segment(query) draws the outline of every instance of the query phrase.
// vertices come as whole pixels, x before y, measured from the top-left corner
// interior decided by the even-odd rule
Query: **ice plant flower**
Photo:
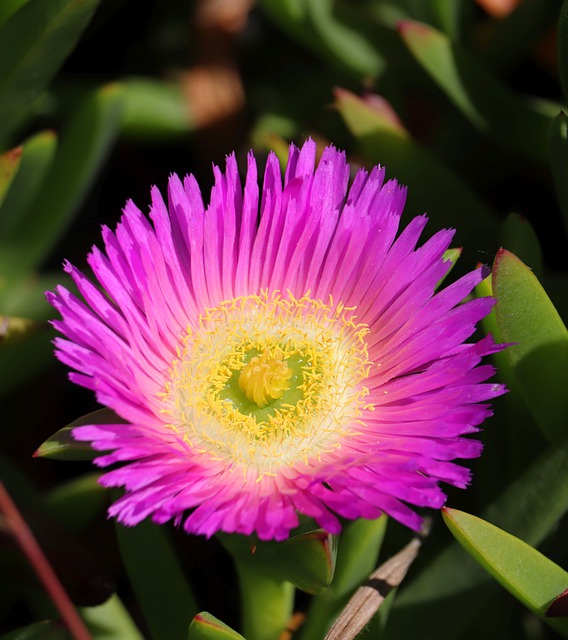
[[[195,177],[170,177],[166,204],[157,188],[151,190],[150,221],[129,201],[115,232],[103,227],[104,252],[94,247],[87,259],[100,288],[69,263],[64,265],[80,291],[82,301],[61,286],[47,296],[63,317],[53,324],[66,337],[55,339],[58,358],[73,369],[71,380],[94,391],[98,401],[118,414],[124,423],[76,427],[73,436],[101,452],[95,464],[115,467],[100,478],[104,487],[124,486],[126,494],[110,507],[110,514],[128,526],[150,517],[159,524],[172,519],[188,532],[210,536],[218,531],[255,534],[261,539],[285,539],[298,524],[298,513],[307,515],[330,532],[340,531],[340,518],[377,518],[384,512],[416,530],[421,520],[410,506],[441,508],[446,498],[438,483],[466,487],[471,473],[453,460],[478,457],[481,442],[468,438],[491,412],[486,401],[504,392],[502,385],[486,382],[495,371],[480,359],[498,349],[490,337],[467,344],[478,321],[492,309],[492,298],[463,301],[483,276],[479,268],[436,294],[435,287],[451,266],[443,257],[454,233],[443,229],[417,248],[427,217],[416,217],[397,237],[406,191],[393,180],[384,182],[385,169],[359,170],[350,186],[345,154],[330,146],[316,165],[315,142],[309,140],[299,149],[292,145],[283,180],[276,156],[268,155],[261,194],[254,155],[249,154],[244,190],[240,183],[235,155],[227,157],[225,174],[216,166],[209,206],[205,206]]]

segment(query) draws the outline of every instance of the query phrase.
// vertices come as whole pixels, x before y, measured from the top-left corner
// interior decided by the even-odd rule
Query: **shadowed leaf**
[[[11,135],[24,121],[35,98],[43,91],[66,58],[74,48],[80,36],[89,22],[100,0],[31,0],[5,21],[0,30],[0,148],[5,145]]]

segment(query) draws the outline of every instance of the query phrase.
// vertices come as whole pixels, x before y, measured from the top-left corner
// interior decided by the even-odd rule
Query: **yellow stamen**
[[[283,466],[293,465],[299,461],[321,460],[340,446],[342,441],[361,429],[361,413],[373,410],[366,397],[370,392],[365,385],[370,365],[366,341],[368,327],[356,321],[355,308],[344,306],[330,298],[328,302],[310,296],[294,297],[289,293],[262,291],[257,294],[227,300],[205,311],[182,340],[179,358],[173,361],[160,401],[171,434],[182,450],[188,447],[208,453],[211,460],[225,460],[229,467],[243,470],[254,469],[258,477],[267,476]]]
[[[247,399],[253,402],[260,408],[264,408],[275,399],[281,398],[290,387],[290,379],[292,375],[292,371],[283,360],[278,357],[274,357],[266,347],[262,354],[254,357],[243,367],[239,377],[238,384]]]

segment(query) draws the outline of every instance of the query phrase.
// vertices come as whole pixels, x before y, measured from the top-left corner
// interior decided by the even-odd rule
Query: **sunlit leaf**
[[[426,25],[407,20],[399,25],[400,34],[411,53],[463,114],[478,130],[528,158],[545,163],[548,157],[546,142],[552,114],[552,105],[534,105],[511,91],[494,77],[466,50],[451,42],[447,36]]]
[[[391,610],[386,631],[388,640],[406,640],[417,636],[424,640],[439,640],[440,619],[444,621],[444,640],[458,640],[481,614],[483,608],[494,598],[498,587],[476,562],[465,556],[457,542],[441,552],[415,579],[405,585],[398,595]],[[481,517],[523,539],[530,545],[537,546],[552,530],[568,508],[568,441],[558,445],[553,445],[541,455],[514,481],[483,510]]]
[[[532,547],[518,538],[479,518],[461,511],[446,508],[442,510],[445,522],[458,541],[474,559],[502,585],[527,607],[568,638],[568,619],[562,620],[547,619],[545,615],[549,606],[568,584],[568,573]]]
[[[292,615],[294,603],[294,588],[292,584],[281,578],[271,576],[250,563],[235,558],[235,568],[238,576],[241,605],[241,628],[244,636],[250,640],[274,640],[280,637],[284,631]]]
[[[323,593],[331,583],[334,573],[337,548],[337,542],[334,536],[320,529],[293,536],[282,542],[274,542],[252,541],[244,536],[220,535],[221,542],[239,562],[248,564],[254,571],[263,572],[279,580],[286,580],[308,593]]]
[[[31,0],[0,26],[0,148],[4,146],[15,129],[23,123],[35,98],[43,91],[76,44],[80,36],[89,22],[100,0]]]
[[[510,213],[503,223],[501,240],[503,248],[518,256],[539,278],[543,272],[543,261],[542,250],[537,236],[529,221],[521,215],[514,213]]]
[[[344,528],[339,539],[337,558],[335,572],[332,583],[327,591],[319,597],[312,600],[306,619],[300,631],[300,636],[307,639],[323,637],[335,617],[347,602],[351,594],[361,583],[365,581],[376,566],[379,553],[386,529],[388,519],[385,515],[376,520],[368,520],[360,519],[347,524]]]
[[[109,409],[103,408],[82,416],[68,425],[59,430],[44,442],[35,452],[33,457],[53,458],[63,460],[91,460],[102,454],[92,449],[89,443],[77,440],[72,436],[72,431],[75,427],[96,424],[116,424],[124,421]]]
[[[8,274],[16,269],[19,271],[36,266],[47,256],[53,245],[67,228],[96,177],[118,133],[123,105],[123,91],[119,85],[109,85],[91,94],[74,115],[64,132],[51,169],[47,175],[44,188],[30,207],[25,229],[18,228],[3,236],[0,245],[0,273]]]
[[[446,274],[440,279],[436,285],[437,290],[446,279],[449,275],[453,269],[453,268],[460,257],[462,252],[462,247],[457,248],[451,248],[444,252],[443,257],[443,262],[450,262],[451,264],[450,268]]]
[[[118,596],[114,595],[101,606],[80,608],[81,614],[93,636],[93,640],[145,640],[130,615]]]
[[[201,612],[195,616],[190,625],[188,633],[188,640],[245,640],[244,637],[219,620],[208,612]]]
[[[117,523],[116,530],[122,558],[142,613],[152,636],[155,640],[185,638],[190,621],[199,610],[191,589],[183,573],[181,566],[165,528],[146,521],[129,528]]]
[[[167,83],[141,78],[129,78],[122,83],[124,94],[124,111],[121,122],[121,132],[127,136],[140,139],[166,139],[184,134],[193,129],[192,119],[187,99],[180,84]]]
[[[515,378],[532,413],[543,432],[551,442],[558,442],[568,434],[568,345],[568,331],[549,298],[532,271],[515,256],[506,250],[501,250],[496,257],[493,270],[493,293],[497,300],[495,315],[501,338],[506,342],[517,343],[507,349],[506,355],[511,365]]]

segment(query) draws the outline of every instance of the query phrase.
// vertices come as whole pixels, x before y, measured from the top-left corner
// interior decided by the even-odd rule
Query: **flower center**
[[[264,291],[259,294],[227,300],[206,311],[188,331],[172,365],[161,399],[161,412],[167,416],[168,426],[183,445],[201,453],[209,453],[214,460],[224,460],[232,467],[246,469],[253,467],[260,475],[273,473],[280,467],[322,457],[341,445],[343,439],[360,432],[362,411],[374,409],[365,398],[369,392],[363,383],[369,375],[370,365],[365,338],[369,328],[355,322],[354,309],[312,298],[307,294],[300,298]]]
[[[242,369],[238,379],[239,387],[247,399],[253,402],[260,408],[264,408],[274,400],[281,397],[290,387],[290,379],[293,372],[281,358],[272,356],[269,350],[266,348],[260,356],[254,356]]]

